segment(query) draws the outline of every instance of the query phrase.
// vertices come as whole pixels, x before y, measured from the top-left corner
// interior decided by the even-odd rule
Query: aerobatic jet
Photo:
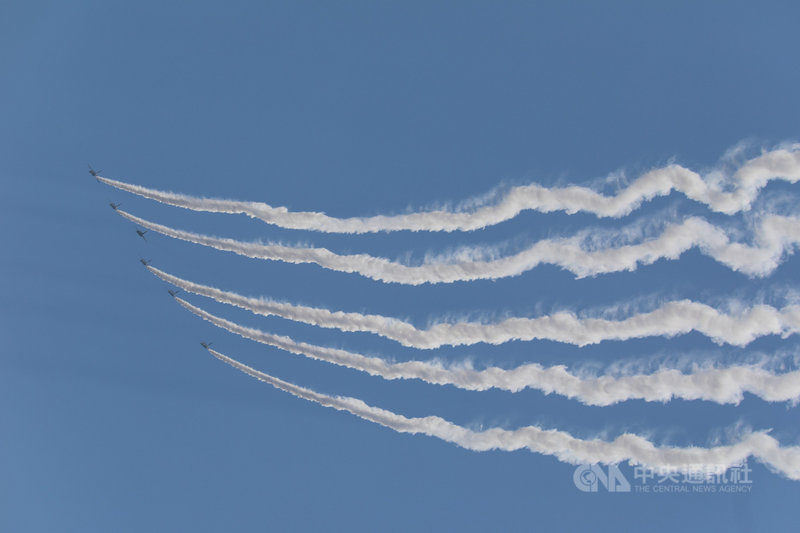
[[[116,211],[121,205],[122,204],[118,203],[110,202],[109,204],[112,209]]]
[[[214,342],[206,342],[202,341],[199,343],[203,346],[202,347],[208,350],[213,343]]]
[[[144,237],[145,233],[147,233],[148,230],[136,230],[136,232],[143,240],[147,241],[148,240]]]
[[[152,260],[146,260],[142,258],[140,261],[144,266],[148,266],[151,261]]]
[[[99,172],[101,172],[102,171],[97,171],[92,168],[90,164],[89,167],[89,173],[99,181]]]
[[[181,292],[180,289],[176,290],[168,289],[168,293],[174,298],[178,295],[177,294]]]

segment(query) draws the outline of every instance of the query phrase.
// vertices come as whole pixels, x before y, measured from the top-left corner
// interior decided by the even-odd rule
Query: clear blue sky
[[[473,243],[511,242],[516,246],[590,226],[613,227],[669,212],[728,220],[676,195],[656,200],[624,221],[529,212],[508,223],[470,234],[325,235],[282,230],[240,217],[192,213],[139,200],[96,183],[85,171],[88,162],[112,178],[194,194],[255,200],[342,216],[393,213],[472,198],[501,185],[586,183],[623,168],[629,177],[673,159],[696,170],[713,166],[727,149],[746,139],[761,147],[800,137],[798,4],[794,2],[533,2],[5,2],[0,8],[0,219],[5,245],[0,262],[0,525],[3,531],[520,530],[605,531],[641,527],[654,531],[780,531],[795,527],[800,486],[751,461],[755,488],[750,495],[581,494],[572,483],[573,466],[527,452],[470,452],[431,438],[403,435],[275,391],[211,358],[197,342],[213,339],[222,352],[283,378],[328,393],[351,395],[410,416],[440,415],[461,424],[512,427],[536,424],[586,437],[636,431],[664,444],[707,445],[739,423],[772,432],[785,445],[800,441],[798,409],[749,397],[738,407],[684,401],[656,404],[634,401],[602,409],[539,393],[468,392],[414,382],[390,382],[290,355],[223,333],[183,311],[137,260],[140,256],[177,275],[244,293],[332,308],[404,317],[420,325],[441,316],[535,315],[558,309],[595,309],[643,298],[694,298],[713,303],[729,295],[771,303],[798,283],[799,258],[790,258],[770,278],[750,280],[695,252],[630,272],[580,280],[550,266],[507,280],[420,287],[388,285],[320,269],[245,259],[152,235],[146,243],[106,203],[121,202],[132,212],[173,226],[238,238],[299,242],[396,258]],[[755,352],[797,351],[797,339],[762,338],[744,349],[722,348],[695,334],[577,347],[544,341],[440,350],[435,355],[451,361],[465,358],[510,367],[524,362],[604,364],[687,352],[741,358]],[[310,342],[406,359],[432,356],[365,334],[347,334],[251,315],[195,298],[191,300],[231,319]],[[766,198],[794,196],[798,188],[773,183]]]

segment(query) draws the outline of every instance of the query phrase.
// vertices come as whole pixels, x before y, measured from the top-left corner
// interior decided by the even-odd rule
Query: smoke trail
[[[665,470],[700,469],[705,465],[716,465],[725,468],[738,464],[751,456],[791,479],[800,481],[800,447],[794,446],[781,447],[778,441],[764,432],[751,432],[735,444],[711,447],[658,447],[641,436],[626,433],[611,441],[596,439],[582,440],[560,430],[548,430],[533,426],[510,430],[496,428],[480,431],[473,431],[436,416],[409,418],[390,411],[371,406],[356,398],[321,394],[293,384],[256,370],[214,350],[208,349],[214,357],[253,377],[289,394],[321,405],[350,413],[358,417],[401,433],[420,434],[435,437],[473,451],[503,450],[508,451],[527,449],[535,453],[554,456],[563,462],[575,464],[588,463],[617,463],[625,461]]]
[[[647,375],[581,377],[569,372],[564,365],[545,367],[536,363],[526,364],[510,370],[494,367],[478,370],[465,363],[447,365],[437,361],[394,362],[337,349],[317,346],[240,325],[218,317],[181,299],[175,298],[184,308],[216,326],[248,339],[292,353],[354,369],[389,380],[400,379],[418,379],[432,384],[449,385],[468,390],[482,391],[494,388],[516,392],[528,388],[539,390],[546,394],[558,394],[588,405],[606,406],[634,399],[666,402],[674,398],[738,404],[747,391],[767,401],[797,401],[800,397],[800,371],[774,374],[754,365],[699,369],[687,375],[675,369],[662,369]]]
[[[125,218],[152,231],[178,239],[253,258],[282,261],[289,263],[311,263],[335,271],[358,274],[381,282],[414,285],[503,278],[519,275],[542,264],[556,265],[581,277],[620,271],[634,271],[640,264],[647,265],[663,258],[676,259],[687,250],[697,247],[705,254],[734,270],[752,276],[765,276],[777,267],[785,253],[792,253],[800,238],[800,219],[775,215],[764,216],[756,229],[755,246],[731,241],[723,230],[698,217],[689,217],[681,223],[667,226],[660,236],[637,244],[594,250],[585,250],[577,238],[541,240],[522,252],[497,259],[481,260],[464,260],[465,252],[455,253],[451,260],[427,261],[420,265],[413,266],[366,254],[339,255],[327,249],[246,242],[203,235],[175,229],[145,220],[121,210],[116,211]]]
[[[705,204],[714,211],[730,214],[749,209],[758,192],[770,181],[779,179],[793,183],[800,179],[800,145],[794,145],[789,148],[767,152],[747,162],[731,176],[724,179],[718,169],[704,176],[678,165],[672,165],[646,173],[616,195],[609,197],[584,187],[547,188],[535,184],[513,188],[499,203],[478,208],[472,211],[432,211],[390,216],[357,217],[340,219],[328,216],[321,212],[291,212],[284,207],[273,207],[264,203],[202,198],[151,189],[106,178],[97,178],[103,183],[131,193],[167,204],[197,211],[242,214],[285,228],[335,233],[360,233],[407,230],[416,231],[469,231],[484,228],[513,218],[526,209],[543,212],[564,211],[571,214],[582,211],[590,212],[602,217],[619,217],[630,213],[645,201],[678,190],[691,199]],[[723,190],[725,183],[733,186],[733,192]]]
[[[800,332],[800,305],[790,305],[780,309],[765,305],[757,305],[741,311],[734,315],[725,314],[707,305],[687,300],[669,302],[653,311],[632,316],[622,320],[611,320],[596,318],[578,318],[575,314],[564,311],[536,318],[513,317],[494,324],[472,322],[438,323],[426,329],[417,329],[413,324],[394,318],[379,315],[337,311],[291,304],[262,298],[253,298],[188,281],[149,266],[148,270],[161,279],[186,291],[211,298],[219,302],[239,307],[264,316],[276,316],[321,327],[337,329],[348,332],[370,332],[395,341],[405,346],[420,349],[432,349],[444,346],[472,345],[482,342],[493,344],[500,344],[514,340],[549,340],[582,346],[599,343],[606,340],[624,340],[653,336],[665,336],[670,337],[695,331],[709,337],[716,343],[744,346],[757,338],[767,335],[781,335],[785,337]]]

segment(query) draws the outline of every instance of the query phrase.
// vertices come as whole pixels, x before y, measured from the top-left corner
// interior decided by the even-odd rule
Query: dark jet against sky
[[[148,266],[151,261],[151,260],[140,259],[140,261],[144,266]]]
[[[213,343],[213,342],[206,343],[208,342],[201,341],[200,343],[203,347],[204,348],[208,350]]]
[[[136,233],[142,238],[146,241],[146,238],[144,237],[145,233],[147,233],[148,230],[136,230]]]
[[[176,290],[168,289],[168,293],[174,298],[178,295],[177,294],[181,292],[180,289]]]
[[[115,211],[122,205],[119,203],[110,202],[109,204],[111,208],[115,210]]]
[[[99,181],[99,172],[102,172],[100,171],[95,171],[89,164],[89,173]]]

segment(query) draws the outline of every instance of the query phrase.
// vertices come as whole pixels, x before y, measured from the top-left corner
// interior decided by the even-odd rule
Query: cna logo
[[[596,464],[585,464],[577,467],[574,472],[573,479],[575,486],[580,490],[584,492],[597,492],[601,485],[609,492],[630,492],[632,487],[617,465],[610,465],[604,470],[603,466]]]

